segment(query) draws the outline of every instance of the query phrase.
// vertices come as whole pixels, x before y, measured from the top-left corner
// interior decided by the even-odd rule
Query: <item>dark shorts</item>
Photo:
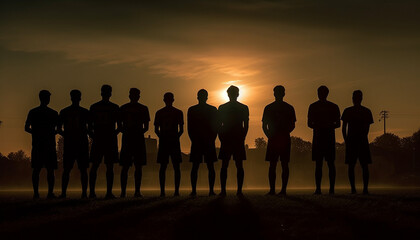
[[[57,158],[55,146],[33,146],[31,153],[31,164],[32,168],[38,168],[57,169]]]
[[[288,136],[286,137],[279,138],[273,139],[268,139],[268,142],[266,156],[266,161],[278,161],[280,157],[280,162],[290,162],[290,154],[291,144],[290,137]]]
[[[160,139],[159,142],[159,146],[157,158],[157,162],[161,164],[168,164],[169,162],[169,156],[171,159],[172,163],[181,163],[182,161],[181,151],[180,146],[179,138],[175,139],[169,139],[171,140],[164,139]]]
[[[102,160],[103,157],[104,161],[105,164],[118,163],[118,148],[117,137],[115,136],[114,138],[108,139],[108,141],[105,140],[107,139],[96,140],[94,139],[92,143],[90,158],[90,162],[94,164],[99,164],[103,161]]]
[[[70,142],[64,141],[63,165],[64,170],[65,169],[72,169],[74,165],[75,161],[77,161],[78,168],[81,169],[85,169],[89,167],[89,148],[87,138],[86,140],[82,140],[78,142]]]
[[[207,143],[202,143],[192,142],[191,149],[190,158],[190,162],[202,163],[203,161],[203,156],[204,158],[204,162],[209,163],[217,161],[217,157],[215,145],[213,140],[213,142]]]
[[[221,146],[218,158],[222,160],[229,160],[233,156],[234,161],[235,160],[246,160],[246,156],[245,145],[244,140],[230,140],[226,139],[221,141]]]
[[[314,142],[314,143],[312,146],[312,160],[315,161],[321,161],[325,159],[325,161],[329,162],[330,161],[335,161],[336,154],[335,143],[331,144],[323,144]]]
[[[345,163],[348,164],[356,164],[358,159],[361,165],[362,164],[371,164],[372,160],[368,141],[367,139],[363,139],[365,140],[355,141],[346,141],[346,148]]]
[[[146,148],[145,141],[144,137],[142,137],[137,139],[133,139],[123,138],[121,151],[120,156],[120,165],[123,166],[132,166],[133,162],[136,167],[146,165]]]

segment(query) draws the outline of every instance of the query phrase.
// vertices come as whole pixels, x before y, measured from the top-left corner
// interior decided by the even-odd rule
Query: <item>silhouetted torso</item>
[[[87,141],[87,135],[88,131],[87,126],[89,119],[89,111],[83,107],[77,106],[69,106],[60,111],[59,117],[60,121],[63,125],[64,129],[63,136],[65,140],[66,144],[72,142],[76,143],[79,141]]]
[[[206,104],[198,104],[193,106],[188,109],[188,132],[192,142],[214,144],[217,134],[218,123],[217,116],[217,108],[213,106]]]
[[[172,106],[166,106],[156,112],[154,123],[155,126],[159,126],[160,130],[160,139],[163,140],[179,140],[179,138],[178,134],[179,130],[178,126],[184,124],[183,115],[182,111]]]
[[[335,104],[331,102],[327,101],[318,101],[311,104],[308,111],[308,124],[313,130],[313,146],[316,150],[316,147],[329,146],[335,147],[335,129],[340,122],[340,112],[339,107]]]
[[[150,118],[148,109],[146,106],[139,103],[128,103],[123,105],[120,109],[122,126],[123,138],[131,137],[132,136],[136,138],[143,136],[143,126],[150,121]]]
[[[107,139],[116,137],[116,124],[118,120],[119,109],[118,105],[114,104],[114,103],[101,100],[90,107],[90,114],[91,122],[93,126],[93,139],[96,141],[107,141]]]
[[[293,128],[296,121],[295,111],[293,107],[289,104],[283,101],[275,101],[265,107],[262,120],[268,124],[269,135],[269,139],[275,139],[283,137],[290,137],[290,132]]]
[[[31,110],[28,115],[26,122],[30,124],[32,129],[32,143],[34,148],[40,146],[50,148],[55,148],[55,141],[56,129],[58,121],[58,113],[54,110],[48,107],[40,106]]]
[[[346,108],[343,113],[341,118],[343,121],[348,123],[347,139],[351,141],[354,140],[356,141],[361,140],[367,140],[368,137],[369,125],[373,123],[373,117],[371,111],[367,108],[363,106],[351,106],[353,107]]]
[[[40,106],[30,110],[26,122],[27,124],[31,125],[32,133],[32,161],[33,167],[44,167],[42,166],[52,167],[56,168],[56,140],[55,138],[58,121],[58,113],[50,108],[46,106]]]
[[[219,132],[219,136],[223,142],[223,140],[239,140],[244,141],[246,133],[243,126],[243,122],[249,120],[249,110],[247,106],[241,103],[235,101],[231,101],[221,105],[220,104],[218,111],[219,115],[219,119],[222,125]]]

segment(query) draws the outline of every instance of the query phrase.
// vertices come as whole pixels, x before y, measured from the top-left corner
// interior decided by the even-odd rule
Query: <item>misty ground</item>
[[[98,193],[98,200],[79,200],[80,191],[69,192],[69,199],[59,200],[31,200],[31,191],[0,191],[0,236],[4,239],[171,239],[194,239],[318,239],[420,239],[420,189],[410,189],[371,189],[371,195],[367,196],[359,194],[355,195],[348,194],[348,189],[338,189],[336,195],[313,196],[311,189],[303,190],[290,190],[288,196],[265,196],[265,190],[247,190],[244,198],[238,198],[231,191],[226,198],[216,197],[207,197],[205,191],[200,191],[198,197],[190,198],[187,191],[181,192],[181,197],[158,198],[158,191],[144,191],[144,198],[139,199],[129,197],[125,199],[102,200],[103,192]]]

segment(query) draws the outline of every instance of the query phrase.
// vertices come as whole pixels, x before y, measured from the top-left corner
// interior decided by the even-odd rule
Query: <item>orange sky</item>
[[[71,1],[34,3],[29,2],[2,1],[0,7],[0,120],[4,122],[0,127],[0,150],[3,154],[20,149],[30,150],[30,136],[22,130],[28,110],[38,105],[38,90],[47,89],[52,92],[51,108],[59,110],[69,105],[69,90],[76,88],[82,91],[82,105],[87,107],[100,99],[99,87],[106,82],[114,87],[112,101],[120,105],[128,102],[128,89],[137,86],[142,92],[141,102],[148,106],[153,120],[155,111],[163,106],[163,92],[172,91],[175,95],[175,106],[186,112],[189,106],[196,104],[196,92],[203,87],[209,91],[209,103],[218,106],[224,101],[223,92],[231,83],[241,86],[240,101],[248,105],[250,110],[250,130],[246,141],[251,147],[255,138],[263,136],[261,128],[261,117],[264,106],[273,101],[272,88],[279,84],[286,86],[286,101],[295,107],[298,121],[293,135],[311,140],[311,131],[306,125],[307,108],[316,98],[316,88],[323,84],[330,88],[330,100],[338,104],[341,111],[351,105],[352,90],[361,89],[364,93],[364,105],[371,108],[375,119],[370,136],[371,140],[382,133],[382,124],[378,122],[380,110],[390,110],[389,131],[402,136],[409,136],[420,127],[419,91],[420,87],[420,30],[419,4],[411,1],[372,1],[368,3],[351,1],[313,1],[231,1],[227,4],[211,1],[170,1],[144,4],[123,2],[113,3]],[[182,141],[183,151],[189,152],[189,138],[184,134]],[[337,131],[337,140],[342,142],[341,133]],[[146,133],[154,136],[153,131]]]

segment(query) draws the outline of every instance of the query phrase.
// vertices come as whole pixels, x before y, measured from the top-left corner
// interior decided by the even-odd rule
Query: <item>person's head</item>
[[[174,94],[170,92],[168,92],[164,94],[164,99],[163,99],[167,107],[168,106],[172,106],[172,105],[174,101]]]
[[[50,97],[51,93],[47,90],[41,90],[39,93],[39,98],[41,105],[47,106],[48,105],[50,101]]]
[[[275,86],[273,90],[275,98],[277,99],[275,100],[282,100],[285,95],[285,88],[283,86],[279,85],[278,85],[276,86]]]
[[[233,85],[232,85],[227,89],[227,93],[230,100],[237,100],[237,99],[239,95],[239,88]]]
[[[200,103],[205,103],[207,101],[208,97],[208,92],[204,89],[200,89],[197,94],[197,98]]]
[[[352,101],[353,99],[353,104],[358,106],[361,105],[362,99],[363,99],[363,95],[361,90],[356,90],[353,92]]]
[[[318,98],[321,100],[326,100],[329,93],[329,89],[325,86],[323,85],[319,87],[318,90]]]
[[[71,91],[70,94],[71,100],[73,104],[79,104],[79,103],[81,100],[81,92],[79,90],[75,89]]]
[[[132,102],[138,102],[138,101],[140,98],[140,90],[136,88],[131,88],[129,92],[129,97]]]
[[[106,85],[106,84],[101,87],[101,95],[104,100],[109,100],[112,94],[112,87],[110,85]]]

